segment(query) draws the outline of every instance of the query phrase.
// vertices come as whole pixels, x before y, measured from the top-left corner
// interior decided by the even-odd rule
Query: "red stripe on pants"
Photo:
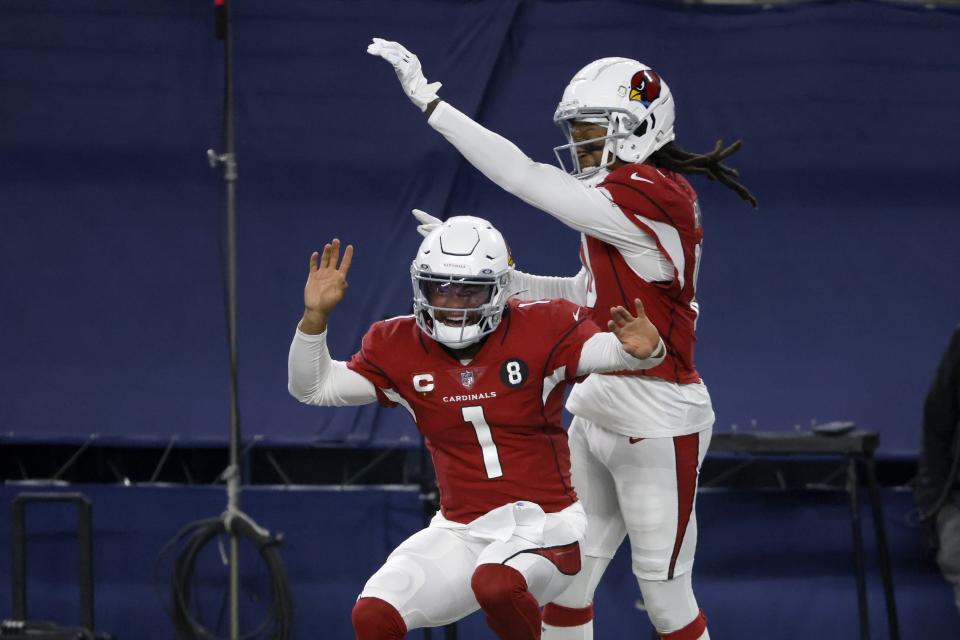
[[[673,438],[675,453],[675,460],[677,484],[678,512],[677,530],[674,547],[671,557],[668,573],[668,580],[673,578],[676,563],[693,509],[697,480],[697,472],[699,457],[699,433],[694,433]]]

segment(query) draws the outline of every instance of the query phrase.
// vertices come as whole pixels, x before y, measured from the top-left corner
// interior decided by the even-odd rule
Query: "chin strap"
[[[461,349],[466,348],[475,344],[482,338],[478,324],[466,325],[460,328],[448,327],[434,319],[434,339],[450,349]],[[442,333],[448,329],[454,333],[458,333],[458,339],[450,341],[449,336],[444,336]],[[473,327],[476,329],[476,335],[472,337],[467,338],[465,334],[467,329]]]

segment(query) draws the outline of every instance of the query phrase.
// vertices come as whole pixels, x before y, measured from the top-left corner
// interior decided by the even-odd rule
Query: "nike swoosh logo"
[[[573,319],[576,321],[580,320],[579,319],[579,314],[581,309],[579,306],[578,309],[573,314]]]
[[[640,176],[635,172],[634,173],[630,175],[630,179],[638,181],[646,182],[650,184],[656,184],[651,180],[647,179]]]
[[[541,304],[547,304],[550,302],[547,300],[539,300],[541,301],[537,301],[524,303],[517,304],[518,308],[521,308],[534,305]]]
[[[635,444],[643,440],[645,438],[639,437],[629,437],[629,444]]]

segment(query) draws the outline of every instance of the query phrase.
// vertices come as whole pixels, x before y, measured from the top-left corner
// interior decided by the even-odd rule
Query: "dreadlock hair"
[[[724,149],[722,140],[718,140],[712,152],[704,154],[697,154],[686,150],[672,142],[668,143],[655,152],[648,158],[648,162],[655,166],[679,173],[705,175],[712,181],[717,181],[736,192],[742,199],[757,208],[758,202],[754,195],[745,186],[735,179],[739,176],[739,172],[721,162],[742,147],[742,140],[738,140]]]

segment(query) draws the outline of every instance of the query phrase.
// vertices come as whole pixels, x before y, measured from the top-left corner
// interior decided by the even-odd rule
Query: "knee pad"
[[[651,622],[660,634],[684,628],[697,618],[700,613],[692,588],[691,574],[687,573],[670,580],[658,581],[638,580],[647,612]]]
[[[709,640],[709,636],[707,633],[707,620],[702,610],[700,610],[696,618],[685,626],[675,631],[660,634],[661,640]]]
[[[485,613],[488,624],[501,640],[535,640],[540,638],[540,611],[538,602],[528,590],[526,581],[521,573],[515,569],[506,565],[489,563],[478,566],[474,572],[471,581],[471,586],[478,602]]]
[[[402,640],[406,635],[406,626],[399,612],[391,605],[385,601],[378,598],[368,597],[358,599],[352,611],[352,621],[357,640]]]

